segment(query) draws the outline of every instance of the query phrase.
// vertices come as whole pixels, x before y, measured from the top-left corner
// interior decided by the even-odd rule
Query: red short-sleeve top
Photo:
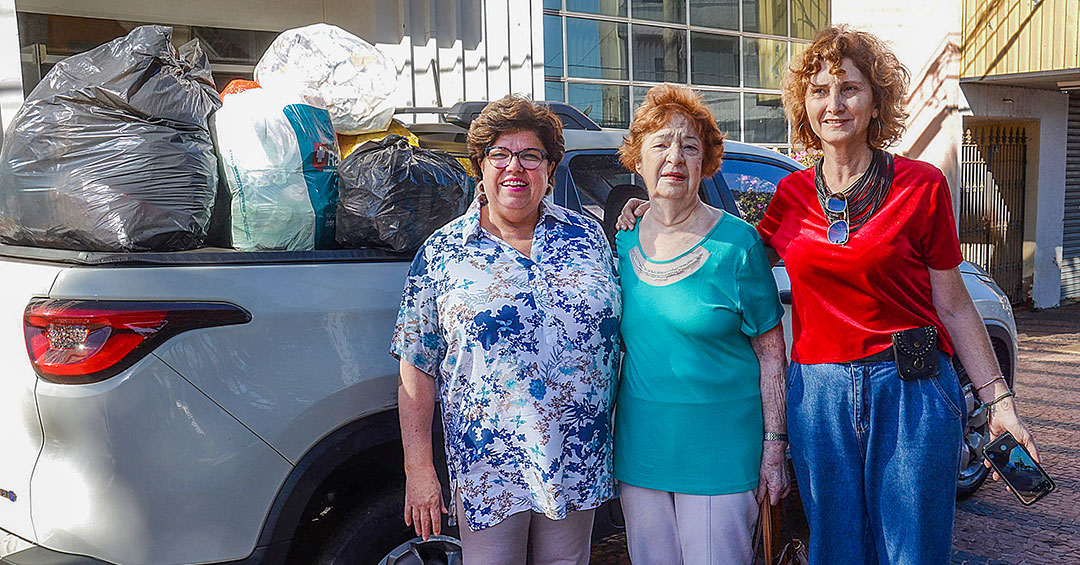
[[[813,167],[784,177],[757,228],[766,245],[773,247],[784,261],[791,284],[794,341],[791,359],[801,363],[836,363],[856,360],[888,349],[893,332],[930,325],[937,326],[942,337],[938,345],[948,354],[954,353],[951,341],[932,303],[929,269],[944,270],[955,268],[962,262],[949,189],[942,173],[931,164],[896,156],[894,160],[894,181],[888,197],[876,213],[843,245],[834,245],[826,239],[827,220],[816,195]]]

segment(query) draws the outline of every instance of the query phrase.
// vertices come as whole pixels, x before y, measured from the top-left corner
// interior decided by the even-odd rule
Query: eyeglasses
[[[535,170],[542,164],[547,157],[547,153],[542,150],[534,148],[528,148],[515,152],[500,146],[493,146],[485,149],[484,153],[489,163],[493,166],[499,169],[504,169],[508,167],[513,157],[517,157],[520,165],[527,170]]]
[[[827,237],[830,243],[837,245],[842,245],[848,242],[849,236],[849,227],[848,204],[846,195],[842,193],[832,193],[826,198],[825,205],[825,209],[830,222],[827,232]]]

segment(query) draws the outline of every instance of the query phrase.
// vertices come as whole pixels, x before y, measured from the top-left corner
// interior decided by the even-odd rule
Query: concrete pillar
[[[0,138],[22,103],[23,99],[22,68],[20,46],[14,0],[0,0]]]

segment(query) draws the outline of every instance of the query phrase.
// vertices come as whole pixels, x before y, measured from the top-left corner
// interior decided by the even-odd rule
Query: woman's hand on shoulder
[[[435,471],[434,466],[429,469],[419,470],[412,472],[406,472],[406,480],[404,514],[405,525],[413,526],[417,535],[427,541],[431,535],[440,535],[441,531],[442,515],[448,512],[442,498],[441,485]]]
[[[754,491],[756,500],[760,504],[767,496],[771,505],[775,505],[789,494],[791,483],[786,453],[787,443],[775,441],[764,441],[760,470],[759,487]]]
[[[616,228],[621,231],[628,231],[633,229],[638,218],[644,215],[650,205],[649,201],[636,198],[630,198],[624,206],[616,222]]]

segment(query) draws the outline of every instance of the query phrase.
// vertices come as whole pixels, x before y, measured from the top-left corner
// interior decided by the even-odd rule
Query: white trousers
[[[626,523],[627,539],[631,561],[636,565],[728,565],[751,564],[753,559],[752,538],[758,515],[759,508],[752,491],[731,494],[707,496],[665,492],[620,483],[620,500]]]
[[[461,501],[459,496],[456,501],[459,533],[462,547],[464,565],[559,565],[589,565],[592,527],[595,510],[572,512],[563,520],[553,520],[537,512],[527,511],[516,513],[493,526],[477,531],[472,531],[466,521]]]

